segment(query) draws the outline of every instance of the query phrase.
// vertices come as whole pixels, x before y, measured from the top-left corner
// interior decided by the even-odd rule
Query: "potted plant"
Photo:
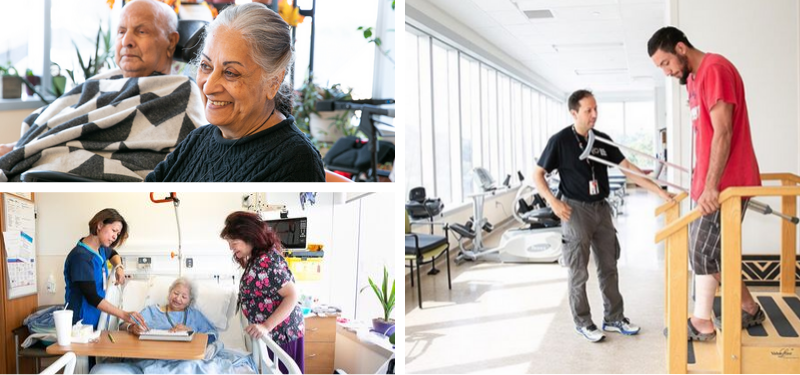
[[[377,332],[387,336],[393,335],[394,331],[395,319],[390,319],[390,315],[395,305],[395,281],[392,281],[391,293],[388,290],[388,270],[384,266],[384,276],[382,282],[381,289],[373,282],[372,277],[368,278],[369,286],[374,291],[380,302],[384,312],[384,316],[381,318],[377,318],[373,319],[373,329]],[[365,290],[368,287],[363,287],[361,291]]]
[[[113,62],[114,52],[111,36],[110,28],[104,33],[101,25],[98,30],[95,41],[95,50],[93,56],[89,56],[88,60],[84,65],[84,60],[77,45],[73,40],[73,42],[81,69],[84,75],[84,81],[98,74],[103,67],[111,67]],[[74,70],[65,69],[73,83],[77,85],[78,83],[75,79]]]
[[[16,99],[21,98],[22,88],[22,81],[18,74],[17,70],[12,65],[10,60],[7,66],[0,66],[0,71],[2,71],[2,99]]]
[[[61,75],[61,67],[57,63],[53,62],[51,65],[51,74],[52,78],[53,90],[52,94],[56,97],[60,97],[65,92],[66,84],[66,76]]]
[[[34,91],[33,88],[41,83],[41,77],[39,76],[34,75],[31,69],[26,69],[25,79],[31,84],[26,86],[27,95],[30,96],[34,95]]]
[[[299,99],[294,108],[295,117],[299,128],[308,133],[317,141],[328,142],[334,142],[343,136],[350,136],[358,134],[358,128],[351,125],[350,122],[354,114],[352,110],[344,110],[328,111],[320,113],[316,109],[317,102],[321,100],[332,100],[347,101],[352,100],[351,89],[344,90],[340,84],[335,84],[328,87],[317,85],[310,75],[298,92]]]

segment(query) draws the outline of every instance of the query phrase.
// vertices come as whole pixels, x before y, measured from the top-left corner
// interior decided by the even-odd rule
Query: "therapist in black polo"
[[[73,311],[73,325],[80,319],[84,325],[92,325],[96,330],[101,312],[106,312],[134,325],[134,318],[144,325],[144,320],[138,312],[126,312],[105,300],[105,284],[109,278],[108,261],[112,264],[116,282],[121,285],[125,281],[124,270],[121,265],[121,258],[113,248],[122,245],[128,236],[128,226],[124,218],[114,209],[107,208],[97,213],[89,222],[89,235],[81,238],[65,259],[64,272],[66,292],[65,298],[69,309]]]
[[[592,321],[585,285],[588,278],[590,248],[594,251],[600,287],[604,302],[604,321],[601,330],[629,335],[636,335],[641,330],[624,316],[623,301],[618,285],[617,261],[620,255],[620,248],[612,218],[611,210],[605,199],[609,196],[608,167],[602,164],[578,158],[587,145],[588,130],[593,129],[598,116],[596,99],[589,90],[578,90],[568,98],[568,106],[575,123],[563,129],[550,138],[534,172],[534,179],[539,194],[547,200],[556,215],[562,219],[563,245],[563,258],[569,269],[569,292],[570,306],[577,333],[592,342],[600,342],[606,337]],[[618,148],[602,142],[595,142],[591,154],[597,157],[636,171],[642,171],[627,160]],[[637,184],[667,200],[672,200],[672,195],[663,190],[650,180],[622,171],[625,175]],[[559,188],[564,200],[557,199],[550,191],[545,180],[545,174],[557,169],[561,180]],[[611,140],[607,134],[593,130],[596,136]]]

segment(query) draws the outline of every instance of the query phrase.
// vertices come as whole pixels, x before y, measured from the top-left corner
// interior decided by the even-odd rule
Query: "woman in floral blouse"
[[[299,303],[299,295],[287,263],[281,254],[281,243],[275,232],[254,213],[238,211],[231,214],[225,219],[225,227],[219,236],[228,241],[234,260],[245,270],[241,278],[237,309],[241,309],[250,324],[244,329],[254,340],[268,335],[286,352],[292,357],[302,371],[304,371],[304,319]],[[286,370],[281,364],[281,369],[285,374]]]

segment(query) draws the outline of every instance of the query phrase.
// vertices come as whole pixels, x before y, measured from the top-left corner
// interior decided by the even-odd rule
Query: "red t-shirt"
[[[691,198],[697,202],[704,189],[709,168],[712,139],[714,132],[710,115],[711,108],[720,100],[734,105],[730,154],[721,177],[718,189],[720,192],[731,186],[761,186],[760,173],[752,142],[743,82],[739,73],[729,61],[720,55],[706,53],[695,75],[689,77],[687,84],[691,118],[696,137],[695,144],[696,162],[692,181]]]

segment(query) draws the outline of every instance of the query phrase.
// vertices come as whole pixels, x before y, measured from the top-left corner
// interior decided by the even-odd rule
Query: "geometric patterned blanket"
[[[23,121],[20,139],[13,150],[0,158],[0,182],[19,181],[22,173],[29,170],[45,170],[71,173],[94,179],[107,181],[140,182],[160,162],[194,129],[207,124],[200,90],[195,82],[185,76],[165,75],[134,78],[124,78],[120,70],[116,69],[91,78],[49,104],[36,110]]]

